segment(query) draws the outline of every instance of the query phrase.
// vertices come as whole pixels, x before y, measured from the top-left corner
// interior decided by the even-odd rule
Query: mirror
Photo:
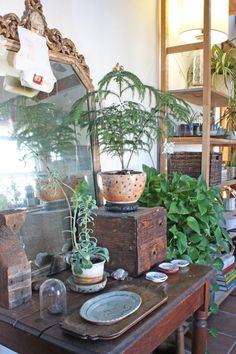
[[[94,175],[100,168],[98,153],[98,148],[92,149],[92,145],[86,131],[81,130],[69,115],[73,103],[80,97],[93,88],[88,69],[83,56],[76,53],[74,45],[70,40],[62,38],[58,30],[49,30],[42,12],[40,1],[26,1],[26,13],[23,21],[25,27],[47,36],[50,61],[53,73],[57,80],[53,90],[50,94],[42,92],[31,98],[6,91],[3,87],[4,77],[0,77],[0,210],[22,209],[26,211],[26,220],[20,231],[21,240],[28,258],[31,262],[33,271],[49,264],[53,255],[58,254],[65,250],[70,240],[68,212],[68,201],[71,196],[71,191],[60,188],[50,176],[49,171],[56,176],[66,184],[74,188],[84,179],[93,187],[96,196],[96,186],[94,180]],[[19,47],[17,35],[11,32],[7,46],[9,51],[17,51]],[[0,19],[0,34],[4,33],[4,20]],[[19,19],[11,13],[11,21],[15,20],[19,25]],[[40,17],[42,21],[32,22],[35,17]],[[37,16],[31,14],[37,12]]]

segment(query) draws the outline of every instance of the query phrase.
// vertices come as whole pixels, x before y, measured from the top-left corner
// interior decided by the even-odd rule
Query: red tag
[[[33,82],[37,84],[41,85],[43,80],[43,76],[42,76],[35,74],[34,74],[33,78]]]

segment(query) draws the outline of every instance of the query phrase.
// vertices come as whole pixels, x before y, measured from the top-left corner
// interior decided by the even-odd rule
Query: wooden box
[[[110,261],[106,266],[107,270],[113,270],[119,268],[123,268],[128,271],[130,275],[137,276],[142,273],[149,270],[155,263],[163,261],[166,257],[166,212],[164,208],[139,208],[136,212],[122,213],[105,211],[104,208],[99,208],[96,212],[94,232],[94,236],[98,239],[98,245],[109,248],[110,257]]]
[[[29,301],[31,298],[32,293],[31,286],[31,267],[19,238],[18,232],[25,219],[25,211],[8,211],[4,213],[0,213],[0,306],[10,309]]]

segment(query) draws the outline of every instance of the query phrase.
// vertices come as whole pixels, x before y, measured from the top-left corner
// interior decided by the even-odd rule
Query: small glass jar
[[[62,281],[55,279],[49,279],[44,281],[40,287],[40,317],[43,319],[51,320],[55,319],[55,316],[59,317],[63,317],[66,313],[67,309],[67,303],[66,288]]]

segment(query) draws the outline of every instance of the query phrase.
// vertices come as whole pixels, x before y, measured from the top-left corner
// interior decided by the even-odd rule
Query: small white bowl
[[[188,266],[189,264],[190,263],[186,260],[180,259],[177,259],[169,261],[174,265],[180,268],[183,268]]]
[[[150,272],[146,273],[146,279],[154,282],[159,283],[166,281],[168,278],[169,277],[165,274],[160,272]]]
[[[159,263],[158,268],[159,268],[169,272],[175,272],[179,270],[179,269],[178,265],[177,265],[173,263],[168,262],[164,262],[160,264]]]

